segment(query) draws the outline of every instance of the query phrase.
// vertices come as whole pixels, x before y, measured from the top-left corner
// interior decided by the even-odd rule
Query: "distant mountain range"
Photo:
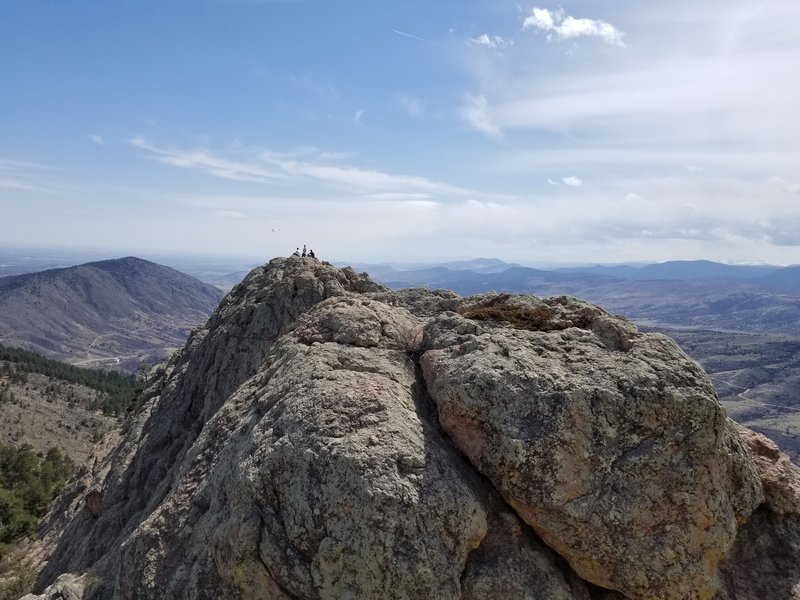
[[[782,269],[778,267],[766,265],[731,265],[702,260],[696,261],[671,261],[640,266],[622,265],[598,265],[589,267],[569,268],[561,268],[556,271],[571,273],[589,273],[631,280],[707,280],[711,279],[718,280],[722,279],[749,280],[761,277]]]
[[[699,327],[738,331],[800,334],[800,267],[729,265],[707,261],[676,261],[640,266],[621,265],[565,268],[545,270],[504,263],[495,259],[479,259],[473,262],[450,263],[405,269],[387,265],[356,265],[356,269],[367,271],[374,278],[393,288],[424,287],[450,289],[464,295],[491,291],[534,294],[545,296],[569,295],[582,298],[637,320],[660,326]]]
[[[182,345],[191,329],[205,321],[224,295],[219,289],[173,269],[134,257],[123,258],[0,278],[0,343],[32,349],[65,362],[94,366],[111,363],[134,369],[141,360],[154,361],[163,359],[171,350]]]

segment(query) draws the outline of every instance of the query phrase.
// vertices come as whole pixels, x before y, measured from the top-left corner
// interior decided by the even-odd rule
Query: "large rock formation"
[[[308,259],[289,258],[256,269],[230,293],[214,315],[162,369],[118,438],[104,440],[44,521],[32,561],[41,566],[36,591],[44,598],[232,598],[297,599],[338,598],[466,599],[719,598],[799,597],[800,519],[800,472],[766,440],[736,426],[726,417],[701,369],[664,336],[639,334],[631,324],[577,300],[487,295],[463,300],[450,292],[390,291],[357,274]]]

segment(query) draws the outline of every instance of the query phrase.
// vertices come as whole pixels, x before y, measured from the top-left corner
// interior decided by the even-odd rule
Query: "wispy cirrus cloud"
[[[290,84],[324,100],[329,101],[342,101],[342,95],[336,85],[330,81],[328,81],[313,73],[308,72],[301,74],[291,74],[288,78]]]
[[[749,162],[763,180],[771,174],[763,172],[774,159],[783,165],[799,157],[800,126],[795,108],[800,102],[800,86],[785,74],[792,71],[800,57],[800,41],[788,24],[800,17],[800,5],[789,3],[765,3],[749,9],[714,0],[705,5],[679,0],[674,4],[625,11],[627,27],[634,27],[624,41],[636,46],[636,52],[584,52],[578,58],[554,54],[546,68],[531,62],[529,55],[520,53],[519,43],[499,65],[464,52],[467,72],[474,77],[474,86],[459,106],[462,119],[471,127],[493,139],[513,141],[516,135],[547,134],[560,142],[541,154],[560,156],[592,154],[597,163],[612,163],[625,154],[632,165],[680,162],[694,177],[712,164],[740,169]],[[617,34],[598,25],[577,27],[564,13],[536,7],[525,19],[525,28],[557,35],[557,28],[569,26],[564,32],[592,31],[612,42]]]
[[[413,118],[418,119],[424,117],[426,113],[426,103],[418,97],[408,94],[401,94],[394,97],[391,102],[391,105],[401,110]]]
[[[311,180],[321,184],[364,194],[379,192],[425,192],[442,195],[470,195],[472,191],[423,177],[411,175],[397,175],[377,170],[365,169],[359,167],[325,164],[325,163],[287,159],[278,159],[274,158],[268,159],[286,174],[297,178]]]
[[[405,195],[409,200],[420,200],[420,194],[426,194],[425,198],[432,196],[457,196],[482,195],[478,192],[419,176],[392,173],[337,163],[337,159],[350,157],[349,153],[325,153],[313,148],[304,148],[298,151],[282,153],[262,150],[237,148],[236,158],[227,157],[224,150],[212,151],[205,147],[185,149],[162,145],[136,135],[128,141],[131,145],[148,153],[151,158],[168,165],[203,172],[211,176],[251,183],[297,185],[309,183],[359,194],[377,197],[381,194]]]
[[[472,95],[468,94],[465,99],[460,111],[461,115],[465,122],[475,129],[494,139],[499,140],[504,138],[504,134],[499,124],[493,109],[485,95]]]
[[[555,180],[551,177],[547,177],[547,182],[552,186],[558,186],[562,184],[571,187],[581,187],[584,183],[583,179],[573,175],[569,176],[561,177],[559,181]]]
[[[789,193],[794,194],[800,194],[800,183],[793,183],[788,181],[782,177],[778,176],[773,176],[768,179],[768,184],[775,186]]]
[[[246,219],[247,215],[242,212],[238,211],[230,210],[218,210],[213,213],[216,217],[224,219]]]
[[[91,134],[88,136],[90,141],[91,141],[95,144],[101,146],[105,146],[108,144],[107,143],[103,137],[98,134]]]
[[[612,25],[604,21],[581,18],[576,18],[566,15],[563,10],[552,11],[548,9],[536,7],[524,21],[522,29],[534,29],[546,32],[558,39],[573,39],[583,37],[597,38],[608,44],[624,47],[623,33]]]
[[[214,154],[203,148],[198,148],[186,150],[156,144],[143,137],[135,136],[129,139],[129,143],[135,147],[145,151],[153,158],[165,164],[177,167],[201,171],[214,176],[237,181],[266,183],[286,180],[287,176],[278,169],[270,168],[269,164],[228,159]]]
[[[58,193],[57,189],[50,182],[50,172],[61,170],[35,163],[0,158],[0,188],[23,192]]]
[[[13,190],[31,192],[47,192],[50,191],[46,188],[18,178],[5,176],[0,172],[0,188],[3,188]]]
[[[494,49],[501,48],[506,46],[513,45],[513,40],[509,40],[502,37],[503,36],[495,35],[491,36],[485,33],[475,38],[471,38],[468,43],[472,45],[481,46]]]

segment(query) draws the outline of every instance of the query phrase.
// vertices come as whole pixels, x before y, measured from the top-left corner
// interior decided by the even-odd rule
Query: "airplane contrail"
[[[435,42],[420,37],[412,34],[397,30],[393,29],[391,31],[399,35],[403,36],[423,42],[431,44],[435,44]]]

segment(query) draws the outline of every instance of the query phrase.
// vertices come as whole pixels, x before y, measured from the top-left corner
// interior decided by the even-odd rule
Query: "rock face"
[[[428,599],[757,598],[763,589],[782,590],[776,598],[797,598],[798,568],[783,568],[800,558],[799,472],[768,441],[739,428],[725,416],[703,371],[664,336],[639,334],[631,324],[577,300],[487,295],[463,300],[450,292],[390,291],[360,275],[308,259],[277,259],[254,271],[228,295],[213,316],[161,370],[118,439],[104,440],[44,521],[31,561],[41,566],[36,592],[48,599],[67,587],[80,598],[252,598],[277,599],[366,598]]]
[[[426,350],[421,359],[424,375],[439,412],[442,428],[478,470],[485,474],[521,517],[585,579],[635,597],[711,597],[717,587],[717,567],[736,537],[737,521],[744,521],[764,499],[757,474],[739,439],[733,433],[705,375],[697,364],[674,350],[674,344],[662,335],[639,336],[623,323],[614,322],[598,311],[580,328],[571,327],[557,333],[482,326],[454,313],[435,318],[426,329]],[[559,320],[577,321],[576,314],[586,309],[576,302],[555,303]]]

